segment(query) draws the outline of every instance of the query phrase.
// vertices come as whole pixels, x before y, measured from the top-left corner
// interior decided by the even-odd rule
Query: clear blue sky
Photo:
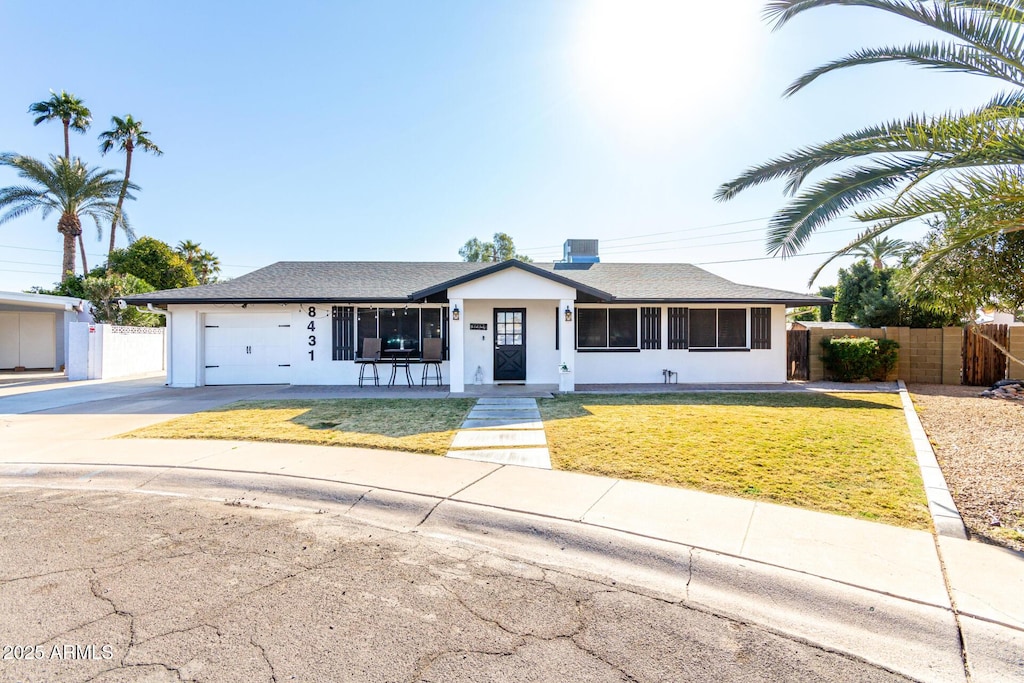
[[[128,211],[137,232],[169,242],[191,239],[218,254],[230,278],[279,260],[458,260],[458,248],[470,237],[508,231],[521,251],[540,261],[558,260],[565,238],[598,238],[605,262],[693,262],[734,281],[802,291],[822,256],[762,260],[766,220],[784,201],[781,182],[758,188],[722,205],[711,198],[716,187],[754,163],[859,127],[908,114],[974,107],[998,89],[990,82],[893,66],[867,67],[827,78],[788,100],[779,94],[801,72],[860,46],[906,41],[926,34],[874,12],[833,7],[812,12],[773,34],[759,16],[764,2],[500,0],[475,1],[136,3],[122,7],[85,2],[7,0],[0,8],[0,60],[7,66],[0,99],[0,149],[44,158],[63,149],[59,122],[33,127],[27,106],[65,88],[83,99],[95,115],[91,131],[72,136],[72,153],[92,164],[123,168],[122,156],[98,154],[97,136],[115,115],[139,118],[166,154],[159,158],[136,154],[132,178],[143,188]],[[32,215],[0,226],[0,290],[20,290],[57,280],[61,242],[54,217]],[[810,242],[809,253],[836,249],[854,236],[853,223],[836,223]],[[86,224],[90,266],[103,260],[105,248]],[[814,286],[834,282],[836,268],[829,268]],[[15,184],[16,175],[3,168],[0,184]]]

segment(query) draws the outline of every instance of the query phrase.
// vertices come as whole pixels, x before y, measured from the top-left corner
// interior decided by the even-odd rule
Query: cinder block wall
[[[959,385],[962,380],[962,359],[963,329],[959,327],[944,327],[942,331],[942,371],[941,384]]]
[[[901,379],[907,382],[926,383],[959,384],[961,379],[962,347],[962,328],[952,327],[937,329],[913,329],[905,327],[890,327],[886,328],[864,328],[840,331],[816,329],[810,330],[810,380],[824,380],[825,372],[821,357],[822,351],[821,340],[827,337],[840,336],[869,337],[877,339],[893,339],[899,343],[898,362],[894,379]],[[1024,358],[1024,328],[1011,328],[1011,351],[1014,343],[1019,344],[1017,354]],[[1024,377],[1024,367],[1016,367],[1016,374]],[[1013,336],[1014,329],[1018,330],[1018,335]]]
[[[1008,347],[1012,355],[1020,359],[1024,359],[1024,327],[1020,326],[1011,326],[1009,329],[1009,342]],[[1015,379],[1024,379],[1024,365],[1012,361],[1008,361],[1008,378]]]

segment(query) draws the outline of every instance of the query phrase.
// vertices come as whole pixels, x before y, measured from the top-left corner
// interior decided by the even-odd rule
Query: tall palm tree
[[[64,147],[64,158],[70,160],[70,151],[69,130],[73,129],[78,132],[85,133],[91,124],[91,112],[84,104],[82,100],[74,95],[63,90],[59,95],[50,89],[51,96],[49,100],[33,103],[29,108],[29,113],[36,114],[33,124],[37,126],[41,123],[59,119],[63,125]],[[83,275],[88,273],[87,260],[84,243],[80,233],[78,239],[82,257]]]
[[[57,231],[63,235],[63,258],[60,279],[74,273],[76,240],[82,234],[81,217],[88,216],[94,219],[98,233],[102,233],[101,220],[109,220],[116,211],[115,199],[123,183],[114,170],[87,167],[78,159],[70,161],[65,157],[50,156],[49,164],[35,158],[6,153],[0,155],[0,165],[14,168],[20,176],[30,184],[0,188],[0,210],[6,211],[0,218],[0,224],[27,214],[36,209],[40,210],[44,219],[53,211],[59,212]]]
[[[765,16],[777,29],[802,12],[830,5],[856,6],[887,12],[945,34],[946,40],[862,49],[811,70],[795,81],[784,94],[793,95],[823,75],[842,69],[874,63],[896,62],[999,79],[1012,88],[974,110],[913,117],[869,127],[817,145],[808,146],[749,169],[719,188],[715,198],[726,201],[746,189],[774,179],[786,179],[786,193],[794,197],[769,221],[768,252],[788,257],[800,251],[814,232],[833,219],[849,212],[868,227],[849,244],[832,255],[812,276],[812,282],[825,264],[905,222],[951,211],[967,212],[973,219],[963,228],[965,242],[984,234],[1024,229],[1021,220],[1004,218],[1024,214],[1024,0],[947,0],[777,0],[766,5]],[[838,165],[843,167],[810,187],[803,187],[811,173]]]
[[[120,222],[125,229],[128,237],[132,239],[132,235],[120,220],[130,180],[132,157],[133,152],[136,148],[159,156],[164,153],[148,137],[150,133],[142,129],[142,122],[134,120],[129,113],[123,119],[116,116],[111,116],[112,129],[104,132],[99,136],[101,141],[100,151],[104,155],[116,147],[126,153],[126,162],[122,187],[117,204],[117,208],[111,224],[108,258],[115,248],[116,228]]]
[[[884,259],[901,256],[907,250],[909,245],[905,241],[884,236],[875,238],[849,251],[850,254],[863,257],[871,262],[874,270],[882,270],[885,266]]]

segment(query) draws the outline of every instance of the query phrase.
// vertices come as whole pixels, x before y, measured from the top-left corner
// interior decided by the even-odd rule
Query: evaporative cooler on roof
[[[563,251],[563,261],[570,263],[599,263],[598,240],[594,239],[567,239],[564,244]]]

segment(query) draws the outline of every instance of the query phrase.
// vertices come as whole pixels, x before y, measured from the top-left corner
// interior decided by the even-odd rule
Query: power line
[[[752,258],[696,263],[691,265],[709,265],[737,263],[756,261],[772,260],[782,258],[777,256],[767,256]],[[810,256],[817,256],[836,253],[829,251],[825,251],[821,252],[816,252],[793,255],[785,258],[788,259]]]
[[[726,222],[701,226],[696,226],[674,230],[616,238],[602,239],[601,243],[624,241],[684,232],[689,232],[727,226],[743,224],[760,221],[767,220],[771,217],[761,217],[759,218],[747,219],[736,221]],[[561,249],[564,245],[547,245],[542,247],[523,248],[523,251],[542,251],[550,249]]]

